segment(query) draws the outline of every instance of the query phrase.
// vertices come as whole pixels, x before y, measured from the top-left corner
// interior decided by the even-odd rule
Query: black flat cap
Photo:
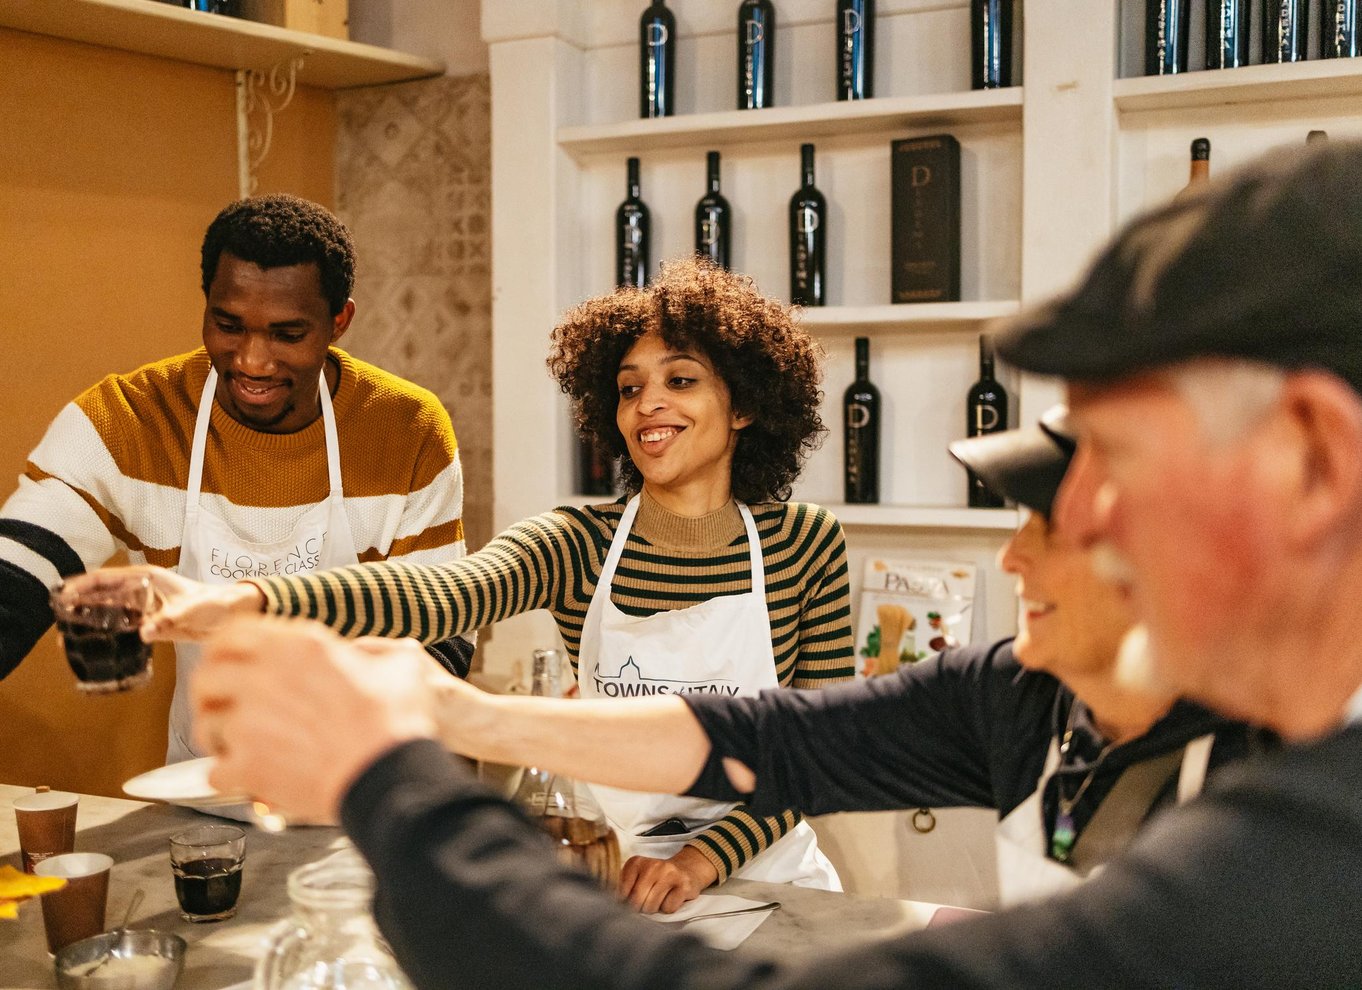
[[[1072,293],[1017,317],[995,344],[1002,359],[1023,370],[1078,380],[1103,381],[1197,357],[1247,358],[1287,369],[1318,368],[1335,373],[1362,392],[1362,143],[1339,142],[1274,152],[1196,192],[1135,219],[1120,232]]]
[[[948,446],[949,452],[966,467],[975,472],[990,490],[1049,518],[1054,499],[1074,452],[1075,444],[1067,426],[1067,409],[1061,405],[1046,412],[1037,426],[993,433],[953,442]]]

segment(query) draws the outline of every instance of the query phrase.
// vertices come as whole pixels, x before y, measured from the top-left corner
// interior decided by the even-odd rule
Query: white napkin
[[[655,922],[681,925],[686,931],[699,937],[713,947],[724,950],[735,948],[747,938],[779,907],[778,903],[758,901],[733,895],[715,894],[702,894],[672,914],[645,915]],[[710,918],[705,916],[735,911],[747,911],[751,912]],[[756,910],[766,905],[766,910]]]

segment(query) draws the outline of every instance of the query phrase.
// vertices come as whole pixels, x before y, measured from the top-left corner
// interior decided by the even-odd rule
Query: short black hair
[[[348,230],[340,220],[320,205],[289,194],[271,194],[237,200],[222,210],[208,227],[202,246],[202,287],[206,297],[216,274],[221,254],[225,251],[244,261],[266,268],[315,263],[318,267],[323,295],[333,317],[341,312],[353,291],[355,267],[354,247]]]

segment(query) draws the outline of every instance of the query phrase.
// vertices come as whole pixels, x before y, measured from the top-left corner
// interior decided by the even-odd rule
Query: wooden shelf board
[[[844,306],[810,307],[800,311],[800,321],[803,326],[825,333],[862,328],[890,331],[896,330],[907,331],[954,329],[977,329],[980,324],[1014,315],[1021,309],[1017,301],[973,301],[869,306]]]
[[[729,111],[627,121],[617,124],[564,127],[557,130],[557,144],[575,156],[643,148],[691,147],[705,144],[784,140],[808,140],[824,136],[877,132],[897,127],[910,128],[1021,120],[1022,88],[1014,88],[830,103],[745,111]]]
[[[265,70],[305,53],[306,57],[297,80],[299,84],[326,89],[339,89],[421,79],[443,74],[445,66],[441,62],[376,47],[245,20],[186,9],[151,0],[1,0],[0,27],[225,69]]]
[[[1139,77],[1116,80],[1114,87],[1115,106],[1122,112],[1203,107],[1295,99],[1362,96],[1362,59],[1329,59],[1286,64],[1265,64],[1225,70],[1208,70],[1163,77]]]

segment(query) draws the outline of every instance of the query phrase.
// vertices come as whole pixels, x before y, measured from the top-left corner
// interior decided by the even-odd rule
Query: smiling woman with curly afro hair
[[[732,465],[732,495],[746,503],[787,500],[807,454],[819,444],[827,430],[819,416],[822,348],[795,323],[786,307],[761,295],[750,277],[729,272],[701,258],[688,258],[666,263],[648,289],[627,288],[588,301],[571,310],[553,333],[548,367],[560,386],[573,400],[579,432],[619,463],[622,483],[631,494],[641,488],[643,477],[631,459],[615,418],[620,395],[615,380],[623,357],[641,336],[655,330],[673,350],[697,349],[709,359],[727,386],[734,412],[753,421],[739,433]]]

